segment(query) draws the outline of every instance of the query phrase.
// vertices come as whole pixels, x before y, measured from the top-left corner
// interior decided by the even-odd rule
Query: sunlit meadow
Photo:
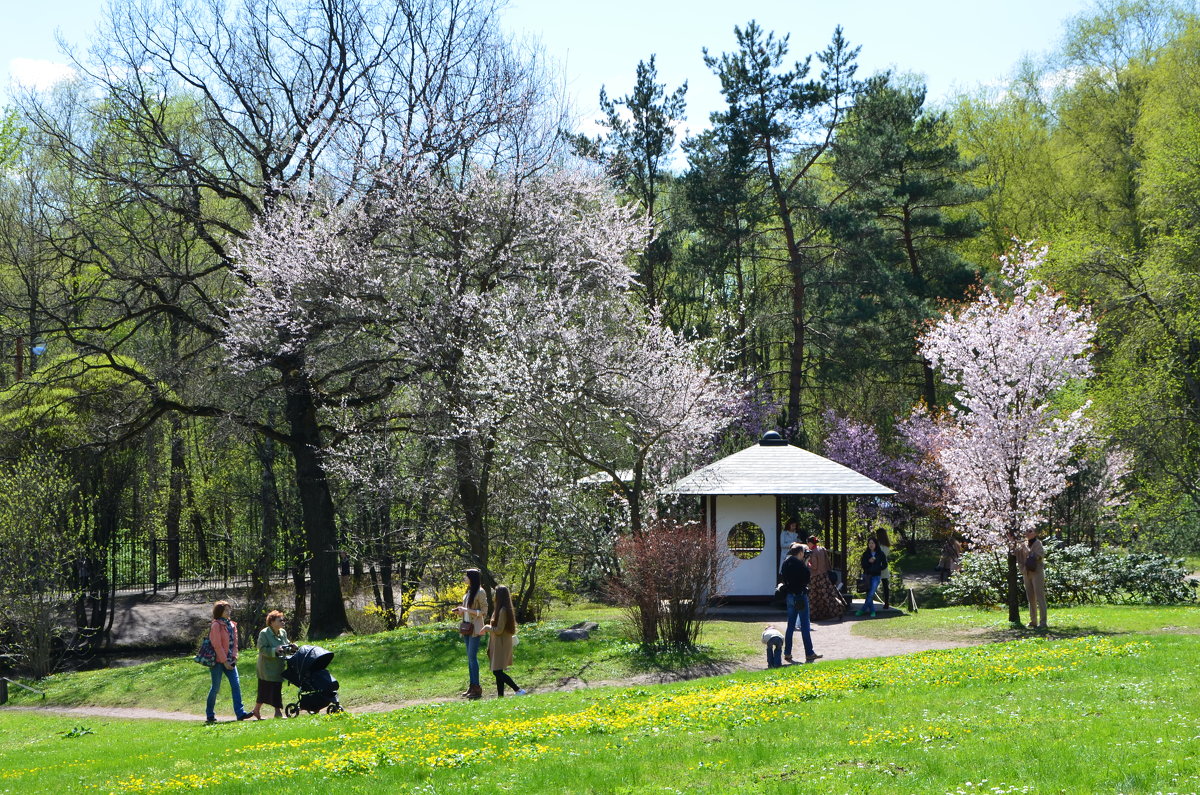
[[[55,788],[85,791],[152,793],[198,790],[247,792],[279,787],[327,791],[708,792],[712,791],[857,792],[882,788],[898,792],[1193,792],[1200,789],[1200,700],[1192,683],[1200,669],[1200,638],[1162,635],[1137,638],[1086,637],[1061,641],[1029,639],[972,648],[742,674],[674,686],[610,689],[456,705],[423,705],[385,714],[324,716],[262,724],[224,724],[213,727],[108,721],[5,715],[0,727],[0,792]]]

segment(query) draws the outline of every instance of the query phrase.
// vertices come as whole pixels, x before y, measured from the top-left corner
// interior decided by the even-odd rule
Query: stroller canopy
[[[289,658],[284,674],[285,678],[291,683],[298,686],[302,683],[310,679],[315,672],[325,670],[334,657],[334,652],[318,646],[306,645],[300,647],[296,653]]]

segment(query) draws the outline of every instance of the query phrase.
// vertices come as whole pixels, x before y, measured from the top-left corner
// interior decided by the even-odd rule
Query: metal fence
[[[241,538],[230,535],[195,534],[177,539],[153,537],[119,537],[109,544],[108,561],[110,588],[119,593],[156,594],[163,591],[196,590],[215,588],[248,587],[251,583],[251,573],[262,553],[261,547],[250,537]],[[265,563],[265,573],[272,582],[287,577],[289,568],[286,548],[281,552],[270,552]]]

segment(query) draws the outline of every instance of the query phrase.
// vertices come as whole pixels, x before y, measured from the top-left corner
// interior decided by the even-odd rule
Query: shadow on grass
[[[710,647],[701,645],[692,649],[666,648],[651,649],[639,648],[629,654],[628,659],[631,669],[637,673],[650,673],[669,676],[678,679],[687,679],[724,674],[736,668],[739,661],[730,655],[719,653]]]

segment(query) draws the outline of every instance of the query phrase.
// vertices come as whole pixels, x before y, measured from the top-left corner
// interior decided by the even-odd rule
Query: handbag
[[[1033,573],[1037,571],[1037,556],[1030,554],[1025,558],[1025,568],[1027,572]]]
[[[215,650],[211,642],[210,638],[206,636],[202,642],[198,652],[194,658],[195,662],[203,666],[210,668],[216,664]]]
[[[461,636],[468,637],[473,636],[475,627],[473,621],[464,620],[459,622],[458,630]]]

